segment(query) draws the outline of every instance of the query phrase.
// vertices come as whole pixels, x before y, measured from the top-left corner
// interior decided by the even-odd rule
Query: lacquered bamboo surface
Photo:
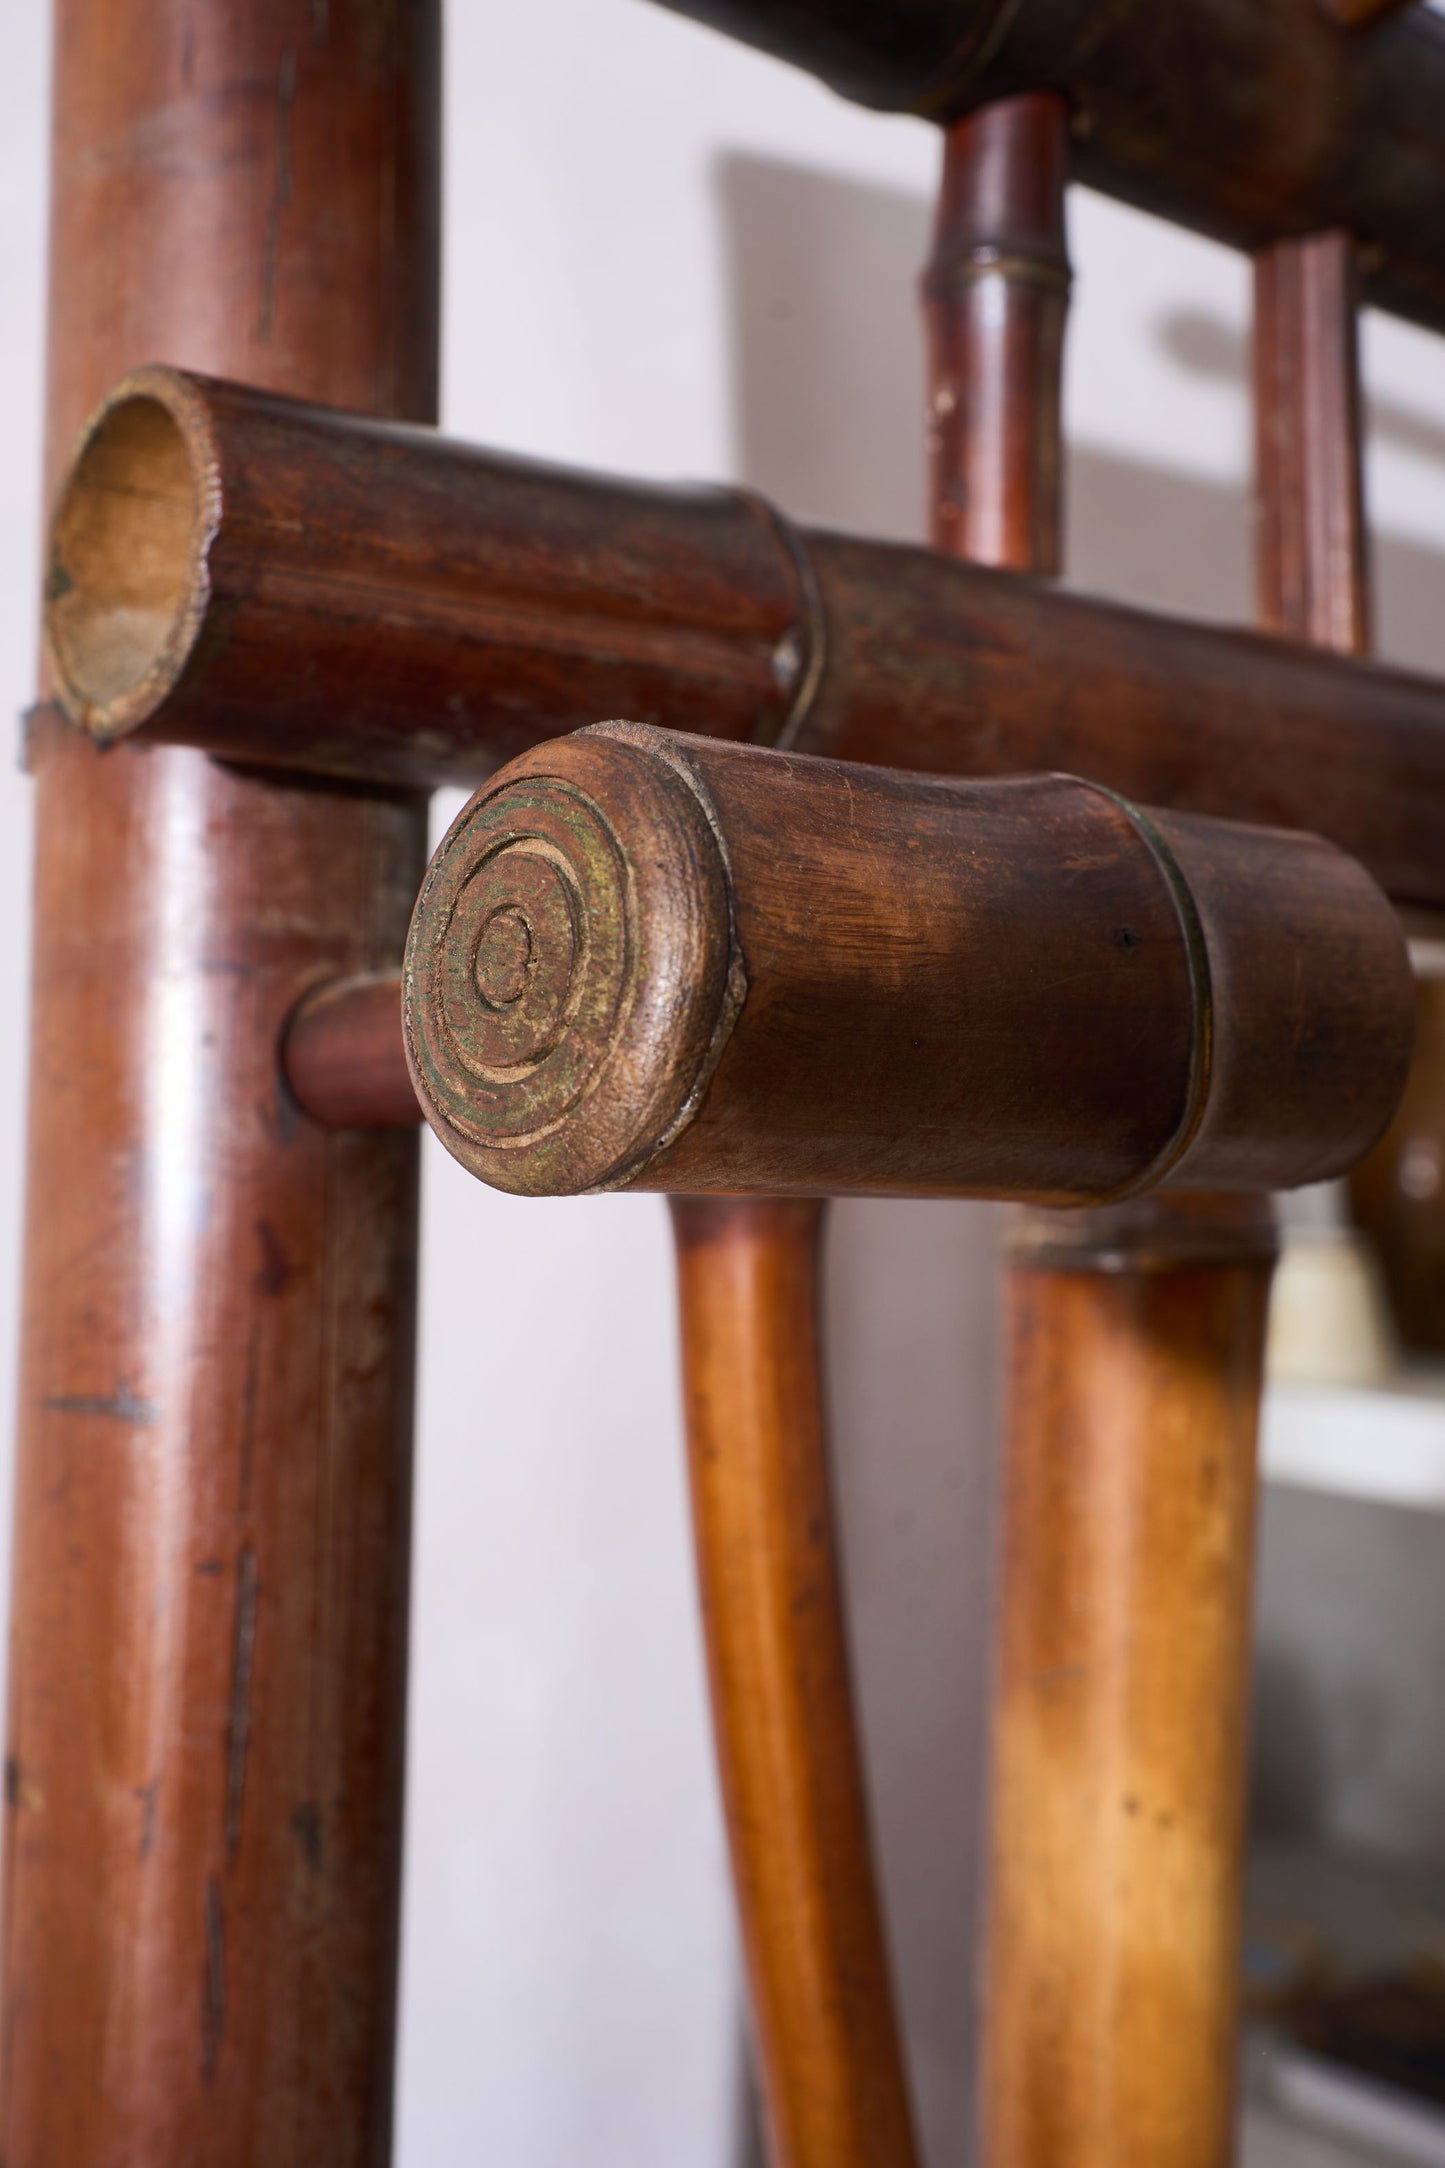
[[[685,1404],[695,1532],[715,1726],[771,2168],[915,2168],[917,2157],[880,1917],[852,1692],[828,1465],[818,1339],[819,1201],[672,1199],[678,1251]]]
[[[9,1709],[0,2154],[16,2168],[377,2168],[389,2157],[405,1670],[417,1148],[415,1138],[328,1135],[303,1119],[279,1083],[280,1025],[309,985],[395,963],[424,853],[416,801],[242,776],[185,750],[103,756],[65,722],[42,715],[29,738],[38,817],[28,1211]],[[48,433],[52,481],[84,416],[119,371],[158,358],[357,407],[431,420],[435,389],[438,23],[429,4],[296,0],[60,0],[56,13]]]
[[[939,381],[929,422],[935,458],[963,461],[935,530],[961,556],[798,528],[749,493],[668,490],[536,466],[348,415],[159,371],[113,399],[71,478],[55,526],[45,624],[71,715],[103,735],[198,746],[228,759],[418,789],[449,780],[475,784],[534,743],[610,716],[907,769],[959,774],[1082,773],[1148,805],[1312,830],[1361,858],[1401,903],[1445,903],[1439,834],[1445,797],[1445,687],[1431,680],[1281,640],[1097,601],[1012,572],[1052,550],[1058,515],[1038,512],[1058,477],[1056,363],[1068,271],[1040,218],[1037,179],[1015,219],[992,242],[972,243],[945,201],[929,287]],[[1014,170],[996,155],[980,164],[977,184],[997,195]],[[1002,453],[1030,493],[1004,511]],[[307,656],[303,672],[272,667],[279,651]],[[1006,109],[1059,112],[1049,97]]]
[[[1005,1261],[1003,1531],[992,1725],[980,2094],[985,2168],[1222,2168],[1230,2143],[1255,1428],[1271,1248],[1267,1213],[1252,1202],[1152,1197],[1110,1212],[1031,1217],[1017,1226]],[[954,222],[982,249],[1022,211],[1054,237],[1055,292],[1065,259],[1063,108],[1038,101],[1033,111],[1007,105],[948,134]],[[978,328],[980,379],[998,374],[1013,409],[1014,462],[997,477],[1010,565],[1027,570],[1058,521],[1059,474],[1031,450],[1030,421],[1046,442],[1057,438],[1060,381],[1009,353],[1008,322],[1042,306],[1027,259],[996,275],[1008,296]],[[969,136],[986,125],[1012,139],[994,154],[992,182]],[[1290,1125],[1273,1100],[1263,1119]]]

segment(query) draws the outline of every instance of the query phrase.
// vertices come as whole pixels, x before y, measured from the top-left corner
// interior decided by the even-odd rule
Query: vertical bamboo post
[[[1031,93],[1000,102],[947,129],[932,251],[921,283],[929,354],[929,422],[930,522],[935,547],[973,562],[1040,574],[1056,574],[1061,562],[1062,466],[1062,362],[1071,280],[1062,212],[1068,173],[1068,120],[1061,98]]]
[[[8,1743],[0,2154],[18,2167],[378,2168],[389,2157],[405,1669],[417,1148],[415,1136],[326,1133],[300,1115],[278,1080],[278,1032],[313,983],[396,963],[424,856],[424,814],[417,800],[248,778],[188,751],[97,750],[43,709],[29,741],[37,804],[30,1153]],[[48,443],[52,482],[86,412],[122,369],[161,359],[379,413],[433,419],[436,363],[438,20],[433,0],[56,0]]]
[[[1218,2168],[1230,2148],[1255,1437],[1272,1235],[1255,1205],[1149,1200],[1133,1208],[1022,1220],[1011,1245],[1006,1282],[1007,1401],[1001,1582],[992,1753],[981,2090],[987,2168]],[[942,546],[1020,570],[1051,572],[1058,564],[1060,368],[1068,279],[1064,216],[1068,121],[1061,99],[1040,96],[1003,102],[948,131],[938,231],[924,286],[931,331],[935,533]]]
[[[747,1976],[750,2014],[770,2168],[914,2168],[918,2156],[873,1853],[832,1505],[820,1330],[820,1274],[826,1207],[822,1200],[735,1200],[678,1197],[671,1200],[677,1255],[683,1379],[694,1531],[718,1758]]]
[[[1363,509],[1355,247],[1350,235],[1336,231],[1268,246],[1255,259],[1254,388],[1258,605],[1261,623],[1271,630],[1346,654],[1364,653],[1370,644],[1369,582]]]
[[[1351,235],[1330,231],[1263,249],[1255,259],[1255,388],[1257,564],[1261,622],[1286,636],[1350,654],[1365,653],[1371,642],[1368,548],[1363,508],[1362,439],[1358,354],[1358,255]],[[1407,1095],[1388,1134],[1350,1177],[1352,1210],[1377,1249],[1403,1338],[1409,1347],[1433,1354],[1445,1346],[1445,986],[1423,980],[1417,990],[1419,1033]]]

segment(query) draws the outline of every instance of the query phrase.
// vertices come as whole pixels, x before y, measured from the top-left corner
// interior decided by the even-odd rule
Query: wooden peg
[[[55,2168],[130,2161],[151,2168],[376,2168],[390,2153],[405,1701],[418,1154],[414,1136],[328,1135],[289,1104],[276,1071],[280,1025],[311,985],[396,964],[425,854],[425,822],[415,798],[240,773],[182,749],[96,748],[47,707],[29,732],[36,835],[28,1212],[9,1646],[0,2157]],[[120,374],[159,356],[359,410],[433,419],[436,370],[440,24],[432,1],[299,7],[294,0],[57,0],[54,43],[47,473],[53,491],[82,420]],[[140,615],[153,606],[168,524],[150,507],[149,544],[126,570]]]
[[[805,69],[864,106],[918,114],[946,124],[1043,88],[1063,96],[1072,114],[1072,170],[1085,184],[1251,252],[1277,239],[1344,226],[1370,242],[1366,300],[1445,330],[1445,264],[1437,237],[1445,227],[1445,23],[1424,6],[1389,7],[1376,0],[1174,0],[1107,6],[1099,0],[914,0],[893,7],[843,0],[662,0],[664,4]],[[1341,12],[1370,27],[1360,36],[1340,36]]]
[[[820,1209],[812,1200],[675,1197],[686,1413],[694,1522],[714,1717],[772,2168],[914,2168],[917,2157],[875,1882],[844,1627],[821,1390],[818,1303]]]
[[[943,171],[931,254],[921,285],[930,349],[930,516],[935,546],[974,563],[1051,574],[1060,569],[1062,497],[1061,364],[1071,276],[1063,222],[1068,145],[1065,107],[1055,94],[1040,92],[1001,101],[946,131]]]
[[[439,849],[417,905],[406,962],[406,1048],[425,1113],[452,1152],[484,1180],[518,1193],[553,1194],[609,1188],[1106,1197],[1158,1183],[1247,1187],[1317,1180],[1351,1163],[1385,1125],[1401,1086],[1412,1027],[1413,987],[1395,914],[1362,870],[1318,840],[1141,812],[1094,786],[1062,777],[969,784],[876,771],[611,724],[523,755],[471,801]]]

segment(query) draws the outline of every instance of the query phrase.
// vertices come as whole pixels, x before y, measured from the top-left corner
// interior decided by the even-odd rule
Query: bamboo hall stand
[[[936,552],[803,531],[748,492],[673,493],[528,467],[369,414],[430,418],[434,329],[436,25],[425,8],[212,6],[180,23],[64,0],[59,21],[49,662],[59,703],[33,730],[41,803],[31,1244],[12,1697],[4,2154],[15,2168],[88,2168],[93,2161],[384,2161],[389,2147],[417,1106],[472,1172],[524,1195],[635,1187],[675,1192],[694,1506],[720,1758],[775,2168],[915,2168],[917,2157],[870,1849],[830,1513],[816,1312],[820,1197],[839,1192],[1006,1196],[1075,1207],[1016,1255],[985,2066],[988,2168],[1214,2168],[1229,2152],[1249,1542],[1268,1235],[1252,1196],[1350,1168],[1399,1100],[1414,1006],[1395,905],[1445,904],[1445,690],[1365,663],[1349,243],[1357,225],[1373,298],[1443,328],[1445,28],[1412,11],[1346,35],[1315,0],[1120,8],[1101,39],[1084,0],[916,0],[896,14],[842,0],[688,0],[684,7],[878,102],[950,124],[929,296]],[[1257,252],[1265,618],[1336,653],[1129,612],[1055,591],[1067,171]],[[426,788],[481,781],[420,885],[420,825]],[[72,154],[93,127],[134,153],[96,166]],[[151,160],[159,99],[191,156]],[[149,1448],[123,1464],[94,1450],[114,1423]],[[219,242],[190,263],[201,208]],[[1387,114],[1400,156],[1368,155]]]

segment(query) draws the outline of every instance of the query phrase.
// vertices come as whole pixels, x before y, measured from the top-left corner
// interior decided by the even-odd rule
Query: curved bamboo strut
[[[830,1499],[818,1332],[818,1262],[824,1206],[815,1200],[674,1198],[692,1501],[715,1727],[772,2168],[912,2168],[917,2160],[873,1869]]]

